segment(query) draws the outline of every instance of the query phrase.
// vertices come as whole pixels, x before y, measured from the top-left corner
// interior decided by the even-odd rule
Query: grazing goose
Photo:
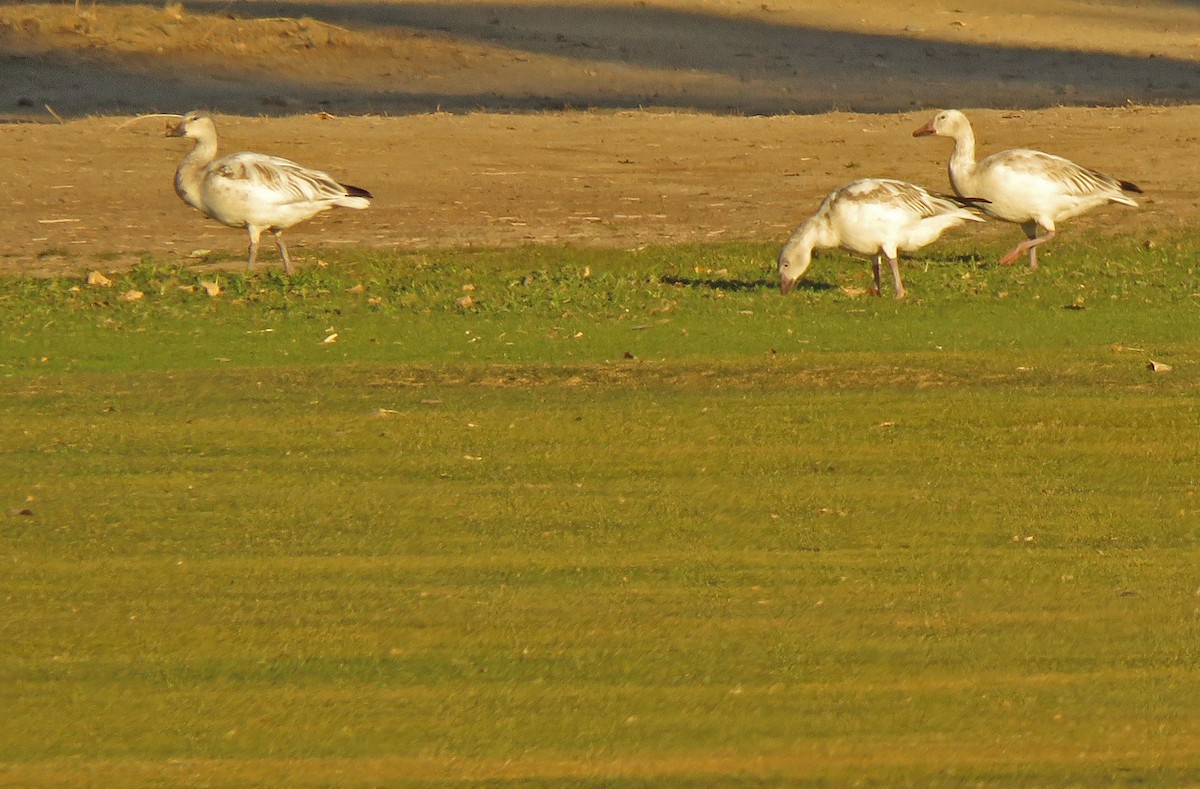
[[[1093,208],[1111,202],[1137,207],[1137,202],[1122,192],[1143,192],[1138,186],[1081,166],[1064,158],[1034,150],[1012,149],[990,155],[977,163],[975,159],[975,139],[970,123],[961,111],[947,110],[938,113],[929,123],[913,132],[913,136],[933,135],[951,137],[955,142],[949,165],[949,176],[954,191],[961,196],[972,195],[989,201],[983,210],[995,218],[1021,225],[1028,238],[999,259],[1000,264],[1010,264],[1028,250],[1031,270],[1037,268],[1036,247],[1056,236],[1056,223],[1079,215]]]
[[[781,292],[787,294],[810,264],[813,249],[839,247],[850,252],[873,256],[874,294],[880,295],[880,272],[882,259],[886,257],[892,270],[895,298],[900,299],[905,296],[897,261],[897,252],[916,250],[936,240],[944,231],[965,221],[984,221],[964,205],[977,202],[967,198],[960,203],[948,198],[934,195],[911,183],[888,179],[862,179],[840,187],[825,198],[815,215],[798,227],[780,252],[778,269],[781,277]]]
[[[235,153],[216,160],[217,134],[212,117],[192,110],[167,132],[167,136],[192,138],[196,143],[179,165],[175,175],[175,191],[183,200],[206,216],[232,227],[245,227],[250,235],[248,269],[254,265],[261,233],[266,230],[273,234],[287,273],[291,273],[291,263],[281,231],[334,206],[361,209],[368,207],[373,196],[364,189],[339,184],[325,173],[303,167],[287,159],[250,152]]]

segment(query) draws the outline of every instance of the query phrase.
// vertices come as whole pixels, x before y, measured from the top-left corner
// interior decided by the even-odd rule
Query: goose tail
[[[1133,207],[1139,207],[1137,201],[1126,194],[1130,192],[1140,194],[1144,191],[1137,185],[1127,181],[1118,180],[1121,191],[1110,193],[1109,198],[1109,202],[1122,204]]]
[[[986,210],[984,207],[992,202],[988,199],[976,197],[967,197],[955,195],[939,194],[938,196],[943,198],[967,210],[968,213],[964,214],[964,218],[976,221],[984,221],[983,217],[977,213]]]
[[[335,201],[335,204],[341,207],[359,209],[364,209],[368,207],[373,196],[369,191],[352,185],[339,184],[346,192],[345,196]]]
[[[983,205],[992,203],[988,199],[977,197],[965,197],[956,195],[946,197],[964,207],[973,208],[978,208]]]

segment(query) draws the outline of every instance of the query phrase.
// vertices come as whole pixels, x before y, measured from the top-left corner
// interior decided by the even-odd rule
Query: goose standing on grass
[[[897,260],[898,251],[914,251],[936,240],[944,231],[965,221],[984,221],[966,206],[978,201],[967,198],[960,202],[933,194],[914,184],[892,179],[862,179],[847,184],[830,193],[821,204],[816,214],[799,226],[780,252],[778,265],[782,294],[787,294],[810,265],[813,248],[839,248],[855,253],[873,256],[874,293],[879,296],[882,259],[887,259],[893,274],[895,299],[905,297]]]
[[[955,145],[948,164],[950,181],[955,192],[961,196],[972,195],[989,201],[982,209],[995,218],[1021,225],[1027,238],[998,260],[1001,265],[1011,264],[1028,250],[1031,270],[1037,268],[1036,247],[1056,236],[1056,224],[1107,203],[1118,203],[1137,208],[1138,203],[1123,192],[1142,193],[1137,185],[1081,166],[1065,158],[1034,150],[1016,149],[1001,151],[976,162],[973,130],[966,116],[958,110],[945,110],[938,113],[930,122],[913,132],[913,136],[938,135],[952,138]]]
[[[291,273],[291,262],[281,234],[283,230],[334,206],[358,209],[368,208],[373,197],[367,190],[338,183],[326,173],[306,168],[286,159],[257,153],[241,152],[215,159],[218,145],[215,124],[208,115],[193,110],[167,132],[167,136],[192,138],[196,143],[177,168],[174,185],[176,192],[183,200],[206,216],[229,226],[246,228],[249,235],[248,269],[254,267],[260,236],[265,229],[273,235],[287,273]]]

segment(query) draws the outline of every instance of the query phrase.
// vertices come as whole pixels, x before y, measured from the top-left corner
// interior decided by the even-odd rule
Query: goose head
[[[911,136],[918,137],[932,135],[957,138],[965,131],[970,130],[970,125],[965,115],[960,111],[951,109],[938,112],[928,123],[913,132]]]
[[[787,295],[811,264],[814,241],[811,234],[811,221],[801,227],[789,240],[782,249],[778,258],[778,272],[780,276],[780,287],[782,295]]]
[[[178,124],[168,130],[165,136],[174,137],[186,137],[194,139],[215,139],[216,134],[215,125],[211,117],[204,113],[193,110],[184,115]]]

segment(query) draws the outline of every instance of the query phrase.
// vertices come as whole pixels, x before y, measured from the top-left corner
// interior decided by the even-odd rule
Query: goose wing
[[[1066,158],[1034,150],[1011,150],[1001,152],[985,159],[981,166],[985,164],[999,171],[1007,171],[1017,178],[1036,178],[1053,185],[1054,189],[1064,195],[1078,197],[1109,193],[1120,193],[1127,185],[1104,173],[1084,167]]]
[[[842,198],[848,202],[873,203],[899,209],[918,219],[923,219],[963,211],[962,205],[948,198],[932,194],[923,188],[908,182],[890,179],[865,179],[849,185],[843,190]]]
[[[219,159],[210,166],[207,178],[217,190],[231,192],[240,192],[261,201],[281,205],[304,203],[328,203],[345,197],[349,194],[346,188],[326,173],[308,168],[284,158],[254,153],[238,153]]]

